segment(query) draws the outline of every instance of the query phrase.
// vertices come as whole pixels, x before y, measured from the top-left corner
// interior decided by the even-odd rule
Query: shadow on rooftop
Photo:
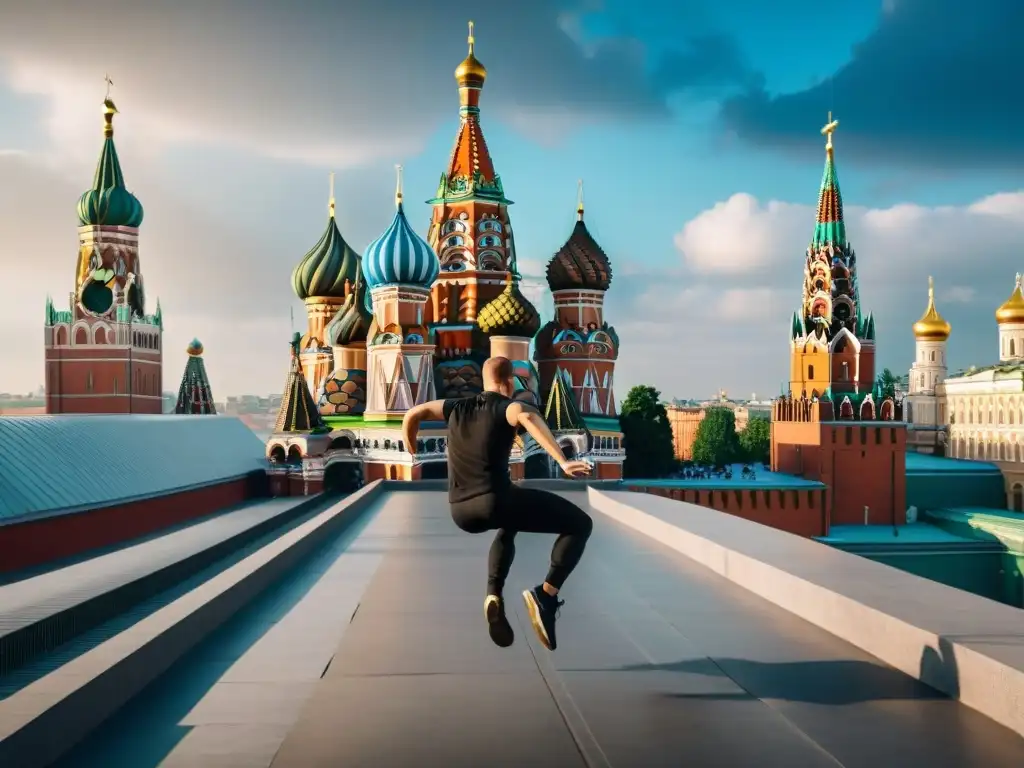
[[[722,700],[758,698],[840,706],[869,701],[947,698],[945,694],[895,669],[882,664],[856,660],[766,662],[735,658],[710,659],[693,659],[663,664],[640,664],[621,667],[618,671],[683,673],[712,676],[725,675],[741,688],[743,692],[717,693],[665,693],[666,698]],[[935,649],[927,648],[921,662],[922,672],[934,680],[952,681],[955,690],[957,678],[955,660],[951,665]]]

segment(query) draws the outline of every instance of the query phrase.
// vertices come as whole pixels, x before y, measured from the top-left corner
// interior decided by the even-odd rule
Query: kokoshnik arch
[[[424,423],[417,446],[404,446],[400,432],[402,415],[413,405],[432,399],[470,395],[482,390],[481,364],[490,356],[505,356],[513,362],[518,398],[537,404],[568,456],[586,456],[595,462],[597,478],[620,479],[624,452],[614,395],[614,368],[620,340],[603,315],[604,296],[612,280],[611,262],[585,226],[581,183],[574,231],[548,263],[547,280],[554,299],[554,319],[541,327],[539,312],[521,292],[510,206],[480,126],[480,97],[488,72],[476,56],[471,22],[468,55],[456,68],[460,122],[453,150],[432,200],[433,211],[425,239],[416,232],[405,215],[400,167],[392,224],[359,255],[345,240],[337,226],[332,182],[326,231],[293,271],[292,288],[307,307],[308,329],[293,339],[291,365],[275,431],[266,445],[273,485],[277,494],[306,494],[362,477],[407,480],[446,476],[445,425]],[[556,471],[542,450],[527,436],[517,441],[512,466],[513,477],[549,477]]]

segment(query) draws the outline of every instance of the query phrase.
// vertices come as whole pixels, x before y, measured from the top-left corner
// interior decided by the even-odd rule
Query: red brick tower
[[[46,404],[48,413],[128,413],[153,414],[162,413],[162,315],[158,302],[155,315],[145,315],[145,295],[138,248],[138,231],[144,215],[141,203],[127,190],[114,143],[113,116],[118,112],[108,93],[104,103],[104,141],[92,188],[83,194],[78,204],[80,246],[74,290],[70,294],[70,311],[57,311],[48,297],[44,335]]]
[[[434,206],[427,241],[439,256],[441,272],[431,291],[426,314],[435,334],[438,396],[455,396],[481,390],[480,365],[488,356],[489,343],[477,324],[478,312],[505,290],[507,272],[516,273],[514,241],[507,208],[513,203],[505,197],[500,178],[496,172],[481,130],[479,100],[487,74],[486,68],[474,55],[473,25],[470,21],[469,53],[455,71],[460,96],[460,125],[448,167],[442,175],[435,198],[427,202]]]
[[[902,420],[902,404],[880,390],[875,377],[875,333],[873,317],[861,309],[857,282],[856,257],[846,237],[840,190],[834,160],[832,134],[839,125],[830,116],[821,133],[827,136],[825,168],[821,185],[814,237],[806,253],[802,309],[792,319],[790,392],[773,404],[771,459],[772,470],[822,481],[828,486],[829,524],[874,524],[899,525],[906,522],[905,491],[906,424]]]

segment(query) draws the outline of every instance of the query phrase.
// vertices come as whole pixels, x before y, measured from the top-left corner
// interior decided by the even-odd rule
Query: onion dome
[[[367,294],[365,282],[360,270],[357,274],[354,288],[327,327],[325,335],[330,346],[343,346],[366,341],[370,325],[372,321],[372,311],[367,310],[365,301]]]
[[[471,85],[482,86],[487,77],[487,71],[483,64],[475,57],[474,52],[475,41],[474,34],[474,24],[470,20],[468,42],[469,48],[467,57],[459,64],[455,71],[455,78],[460,86],[467,86]]]
[[[187,354],[193,357],[197,357],[202,355],[204,351],[204,348],[201,342],[195,337],[190,343],[186,349]]]
[[[913,332],[916,339],[920,341],[946,341],[951,333],[951,326],[939,313],[935,307],[933,278],[929,277],[929,302],[925,313],[913,326]]]
[[[440,270],[437,255],[428,243],[413,230],[405,215],[402,200],[401,166],[398,166],[398,182],[396,196],[397,210],[393,221],[383,234],[368,246],[362,259],[362,269],[368,288],[373,289],[381,286],[398,284],[430,287],[438,276]]]
[[[519,290],[518,283],[510,272],[504,291],[481,309],[477,316],[477,324],[482,331],[490,335],[532,338],[539,330],[541,323],[539,314],[534,306]]]
[[[547,280],[551,291],[581,289],[605,291],[609,288],[612,278],[612,270],[608,257],[589,232],[584,222],[584,209],[582,199],[582,182],[580,182],[579,200],[577,210],[577,222],[568,240],[550,260],[547,267]]]
[[[329,202],[329,217],[326,229],[319,240],[294,269],[292,276],[293,289],[299,299],[304,300],[311,297],[345,298],[345,283],[353,284],[359,269],[359,256],[346,242],[338,229],[335,217],[334,176],[331,173],[331,190]]]
[[[1016,276],[1016,284],[1013,292],[1010,297],[1004,304],[1000,306],[996,312],[997,324],[1024,323],[1024,293],[1022,293],[1022,276],[1019,272]]]
[[[143,206],[134,195],[127,191],[113,139],[113,117],[118,111],[112,100],[108,98],[104,101],[104,143],[94,176],[93,187],[82,195],[77,206],[78,218],[81,226],[114,226],[139,227],[144,217]]]

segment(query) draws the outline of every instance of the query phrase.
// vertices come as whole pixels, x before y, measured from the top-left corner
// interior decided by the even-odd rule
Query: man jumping
[[[590,474],[590,463],[566,459],[540,413],[533,406],[511,399],[514,391],[511,362],[502,356],[489,359],[483,365],[484,391],[478,395],[458,399],[438,400],[418,405],[407,412],[402,425],[406,448],[413,453],[421,421],[445,421],[448,425],[449,499],[453,521],[464,531],[475,534],[491,530],[498,531],[490,549],[485,613],[491,639],[502,648],[512,645],[515,636],[506,616],[502,593],[515,553],[514,537],[520,532],[559,534],[552,551],[550,569],[544,583],[522,593],[534,628],[543,645],[552,651],[556,648],[555,619],[562,602],[556,595],[579,561],[592,530],[592,520],[587,513],[558,494],[537,489],[523,488],[512,483],[509,472],[509,458],[517,432],[523,428],[556,461],[567,476],[574,477]]]

